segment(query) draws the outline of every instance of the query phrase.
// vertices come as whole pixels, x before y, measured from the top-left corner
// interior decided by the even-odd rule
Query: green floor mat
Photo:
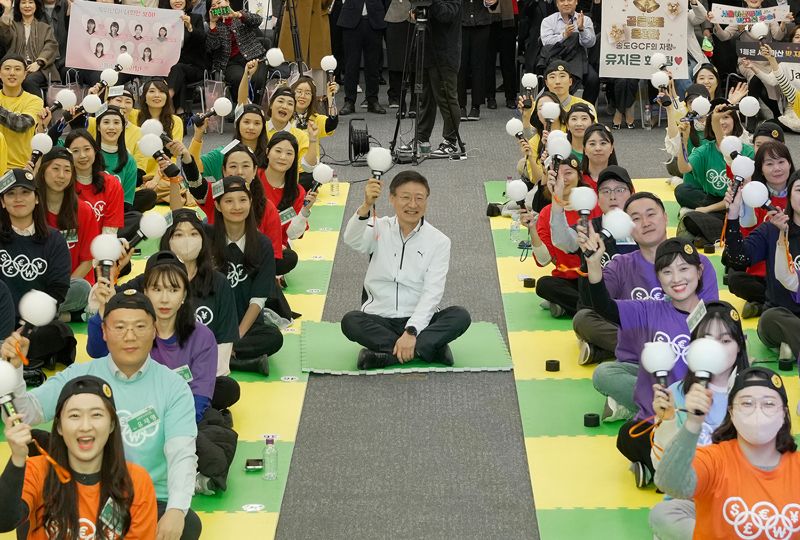
[[[304,322],[301,337],[301,365],[304,372],[322,373],[340,375],[358,375],[406,372],[451,372],[474,371],[506,371],[512,368],[511,359],[497,326],[486,322],[474,322],[466,333],[450,345],[455,361],[454,367],[428,363],[417,359],[407,363],[369,371],[361,371],[356,368],[357,357],[361,347],[345,338],[338,323],[328,323]]]
[[[338,231],[342,225],[343,213],[343,206],[314,205],[313,210],[313,218],[309,220],[309,230],[325,232],[330,231]]]
[[[284,295],[303,294],[326,294],[330,278],[333,262],[329,261],[303,260],[288,274],[285,277],[288,287],[284,291]]]
[[[301,370],[300,359],[300,334],[294,333],[285,333],[283,336],[284,340],[283,345],[280,350],[269,358],[269,364],[270,372],[268,377],[265,377],[259,373],[249,372],[234,371],[230,374],[234,379],[240,382],[273,382],[281,380],[288,380],[284,377],[295,378],[302,381],[307,381],[308,375]]]
[[[541,308],[540,304],[543,300],[533,292],[529,293],[507,293],[502,295],[507,327],[509,332],[520,331],[572,331],[572,319],[567,317],[553,318],[549,310]]]
[[[649,509],[550,509],[546,510],[538,509],[537,515],[541,538],[546,540],[557,539],[605,540],[614,539],[648,539],[653,537],[648,525]]]

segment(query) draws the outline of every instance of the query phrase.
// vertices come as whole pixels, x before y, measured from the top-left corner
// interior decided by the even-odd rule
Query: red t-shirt
[[[582,177],[583,181],[583,182],[587,187],[591,187],[596,193],[597,191],[597,182],[592,178],[590,174],[586,173],[584,173]]]
[[[155,492],[152,482],[146,470],[138,465],[128,462],[127,466],[132,482],[134,496],[130,510],[131,522],[128,532],[125,536],[125,540],[152,540],[156,539],[157,521],[157,510]],[[22,494],[22,499],[29,508],[29,529],[28,540],[45,540],[49,538],[42,525],[44,500],[43,493],[45,481],[50,466],[42,455],[27,459]],[[100,483],[89,486],[76,483],[78,498],[78,511],[80,530],[79,538],[96,538],[97,527],[95,523],[100,509]],[[115,540],[121,537],[115,536]]]
[[[767,210],[760,208],[755,209],[756,221],[756,225],[753,227],[741,228],[743,238],[745,238],[758,226],[767,221]],[[766,261],[760,261],[747,268],[746,273],[752,275],[762,277],[766,277]],[[778,196],[770,196],[771,204],[781,210],[787,208],[787,198]]]
[[[566,253],[556,248],[552,243],[551,236],[550,222],[551,208],[553,205],[549,204],[541,210],[536,226],[538,235],[547,248],[556,267],[551,273],[552,276],[568,279],[578,279],[579,275],[574,269],[579,269],[581,264],[579,255]],[[565,210],[566,218],[568,225],[571,226],[578,222],[579,216],[578,212],[571,210]],[[588,216],[590,220],[603,214],[597,205]]]
[[[694,499],[696,507],[696,522],[693,539],[698,540],[748,539],[753,540],[787,540],[800,538],[800,452],[787,452],[782,455],[779,465],[771,471],[765,471],[752,465],[742,453],[738,441],[735,439],[699,448],[692,464],[698,479]]]
[[[282,198],[284,189],[272,187],[267,180],[265,176],[260,176],[268,200],[272,202],[277,209]],[[291,206],[298,215],[303,208],[303,204],[306,194],[305,190],[302,186],[298,184],[298,194]],[[287,232],[291,219],[282,224],[282,245],[288,246],[288,237]]]
[[[103,227],[123,228],[124,224],[124,195],[122,187],[119,180],[115,177],[105,173],[101,173],[104,177],[104,189],[99,193],[95,193],[94,188],[91,184],[86,185],[76,182],[76,191],[80,199],[87,202],[93,210],[101,231]]]
[[[90,248],[91,242],[99,233],[100,229],[94,213],[89,204],[82,200],[78,200],[77,209],[77,231],[70,231],[60,230],[65,239],[70,253],[72,265],[71,270],[74,271],[83,262],[92,260],[92,256]],[[57,215],[48,211],[46,215],[46,222],[52,227],[58,229],[57,220]],[[94,276],[90,270],[85,277],[90,283],[94,283]]]

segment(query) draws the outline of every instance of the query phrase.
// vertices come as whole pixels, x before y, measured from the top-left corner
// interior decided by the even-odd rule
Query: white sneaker
[[[213,481],[208,477],[198,472],[196,475],[195,489],[195,493],[207,495],[214,495],[215,491],[211,487],[215,487]]]
[[[675,188],[683,183],[683,178],[677,176],[673,176],[669,178],[668,178],[666,182],[670,187]]]
[[[634,413],[618,403],[611,397],[606,397],[606,400],[603,411],[601,415],[601,421],[605,423],[609,423],[621,420],[628,420],[634,417]]]
[[[361,87],[359,86],[361,85],[357,85],[357,93],[363,93],[363,91]]]
[[[790,359],[794,359],[794,354],[793,356],[790,346],[784,342],[780,344],[778,359],[781,360]]]

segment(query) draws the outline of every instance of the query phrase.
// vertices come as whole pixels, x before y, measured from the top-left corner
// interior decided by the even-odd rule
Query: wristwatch
[[[41,59],[37,59],[36,62],[40,67],[44,67],[45,65],[45,61]]]
[[[412,336],[416,337],[418,332],[417,333],[417,329],[413,326],[409,326],[405,328],[405,332],[411,336]]]

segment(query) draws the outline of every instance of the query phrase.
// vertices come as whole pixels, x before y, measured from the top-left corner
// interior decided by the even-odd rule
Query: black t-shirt
[[[9,233],[10,238],[7,242],[0,237],[0,279],[9,287],[15,308],[12,313],[15,320],[18,319],[16,309],[22,296],[27,292],[34,289],[44,292],[55,298],[59,305],[64,301],[70,285],[71,269],[71,260],[66,241],[59,231],[48,227],[48,237],[43,241],[36,240],[33,236],[21,236],[13,231]]]

